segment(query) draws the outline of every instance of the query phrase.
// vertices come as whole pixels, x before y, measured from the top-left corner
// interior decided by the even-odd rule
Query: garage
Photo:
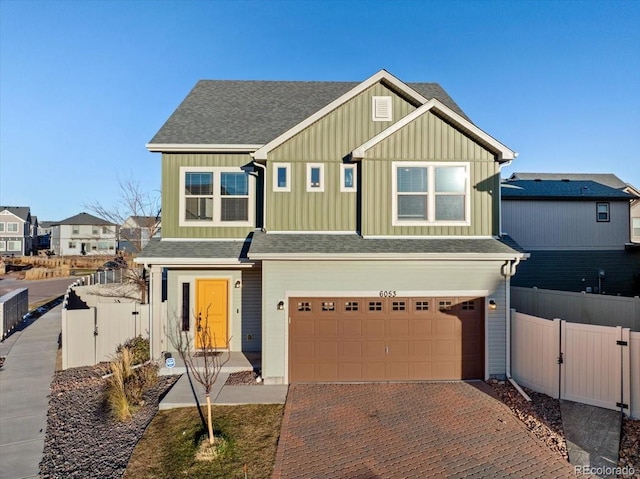
[[[289,383],[441,380],[484,379],[484,298],[454,297],[395,297],[379,298],[302,297],[289,299]]]

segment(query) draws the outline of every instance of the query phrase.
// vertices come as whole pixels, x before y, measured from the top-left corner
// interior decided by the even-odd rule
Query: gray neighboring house
[[[265,383],[457,379],[479,379],[505,375],[508,369],[509,280],[526,255],[499,231],[500,168],[515,158],[516,153],[472,123],[445,91],[436,83],[405,83],[383,69],[362,82],[237,81],[199,81],[149,143],[148,150],[162,154],[162,239],[150,242],[135,260],[150,271],[151,339],[153,357],[174,349],[167,335],[179,329],[194,337],[196,348],[201,346],[194,331],[207,327],[219,348],[260,353]]]
[[[130,253],[139,253],[149,242],[153,238],[159,238],[161,233],[161,220],[159,216],[142,216],[132,215],[127,218],[119,228],[118,250]]]
[[[531,258],[520,268],[511,285],[518,286],[630,296],[640,294],[640,245],[633,242],[632,226],[639,199],[636,189],[610,174],[559,174],[515,173],[502,183],[502,229],[527,251],[531,253]]]
[[[51,225],[51,250],[57,255],[63,256],[84,255],[104,255],[115,254],[117,250],[117,225],[87,213],[83,212]]]
[[[28,256],[36,253],[36,235],[37,223],[34,225],[29,207],[0,206],[0,255],[7,256]]]

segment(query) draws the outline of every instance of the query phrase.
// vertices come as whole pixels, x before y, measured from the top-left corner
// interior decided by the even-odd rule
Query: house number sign
[[[397,296],[397,291],[393,290],[382,290],[379,292],[379,296],[381,297],[388,298],[392,298]]]

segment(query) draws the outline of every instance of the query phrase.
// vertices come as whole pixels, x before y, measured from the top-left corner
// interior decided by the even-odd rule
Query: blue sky
[[[478,126],[520,154],[517,160],[502,172],[607,172],[640,188],[640,1],[634,1],[260,1],[58,1],[0,0],[0,205],[28,206],[40,220],[61,220],[85,210],[84,205],[99,202],[108,207],[120,201],[119,182],[133,180],[147,193],[160,191],[160,154],[149,153],[144,147],[199,79],[321,80],[361,81],[383,68],[404,81],[438,81]]]

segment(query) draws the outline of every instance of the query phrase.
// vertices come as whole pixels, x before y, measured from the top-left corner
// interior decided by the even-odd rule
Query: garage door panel
[[[290,300],[289,359],[290,382],[297,382],[439,380],[448,380],[482,378],[484,374],[484,300],[480,298],[355,298],[295,298]]]

